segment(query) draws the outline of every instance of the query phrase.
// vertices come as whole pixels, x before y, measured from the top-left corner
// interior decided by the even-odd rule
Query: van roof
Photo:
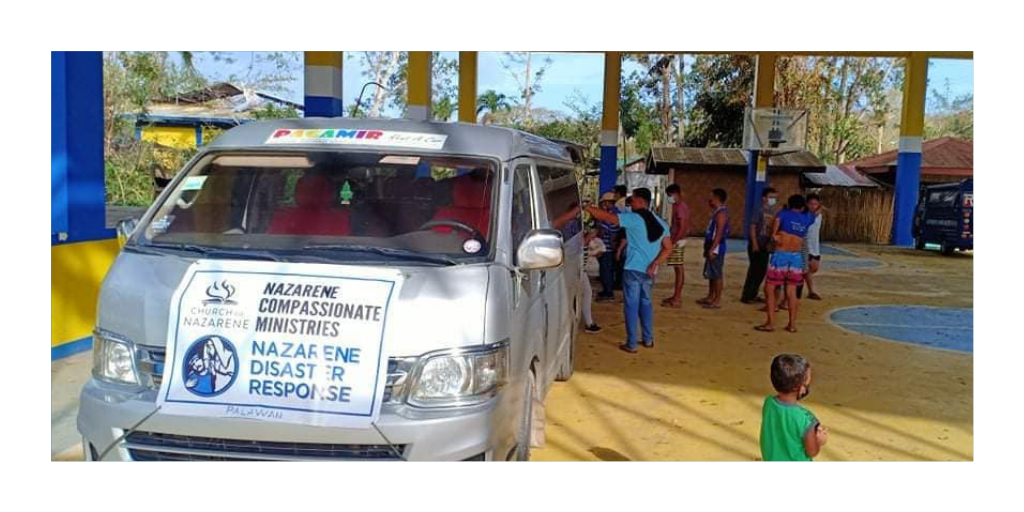
[[[434,122],[399,119],[357,118],[338,118],[303,118],[270,120],[247,123],[226,131],[205,147],[209,150],[269,148],[280,149],[281,144],[267,144],[268,139],[280,130],[375,130],[446,136],[441,149],[414,148],[417,152],[473,155],[497,157],[502,160],[523,156],[546,158],[571,164],[573,160],[569,148],[545,138],[510,128],[462,123]],[[311,142],[287,144],[292,147],[340,150],[347,147],[367,147],[356,144],[321,144]],[[411,148],[399,146],[373,145],[385,150],[389,149],[402,150]]]

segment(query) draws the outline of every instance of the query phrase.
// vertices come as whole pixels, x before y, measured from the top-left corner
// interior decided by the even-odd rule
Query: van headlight
[[[446,407],[474,405],[485,402],[494,396],[507,382],[509,371],[509,349],[507,340],[483,347],[469,347],[427,354],[421,358],[415,371],[407,401],[411,405],[421,407]]]
[[[138,380],[135,366],[134,347],[132,342],[118,335],[98,329],[93,332],[93,376],[101,380],[118,384],[138,385]]]

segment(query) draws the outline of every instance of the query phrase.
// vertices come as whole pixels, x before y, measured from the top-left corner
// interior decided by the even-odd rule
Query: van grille
[[[197,461],[232,460],[354,460],[399,460],[398,453],[404,453],[405,445],[394,445],[394,449],[387,445],[357,445],[345,444],[277,442],[211,438],[147,432],[133,432],[125,438],[126,447],[132,459],[138,461],[177,461],[182,460]]]

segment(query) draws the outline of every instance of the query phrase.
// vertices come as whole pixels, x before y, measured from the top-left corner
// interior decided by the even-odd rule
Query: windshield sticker
[[[401,147],[424,149],[442,149],[448,136],[426,133],[374,130],[344,129],[278,129],[266,140],[265,144],[310,144],[355,145]]]
[[[481,250],[482,246],[481,242],[475,239],[468,239],[463,244],[463,250],[468,254],[476,254]]]
[[[175,217],[172,215],[165,215],[158,219],[153,220],[150,226],[153,233],[158,235],[166,233],[168,229],[173,222]]]
[[[182,189],[183,191],[187,191],[200,190],[205,182],[208,176],[190,176],[185,179]]]

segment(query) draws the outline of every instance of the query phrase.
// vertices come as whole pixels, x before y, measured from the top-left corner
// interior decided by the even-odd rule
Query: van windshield
[[[179,180],[138,237],[137,246],[206,252],[219,251],[257,251],[277,257],[298,256],[357,261],[410,260],[445,262],[487,257],[493,235],[492,200],[497,163],[489,159],[407,154],[311,151],[287,153],[216,153],[201,159]]]

